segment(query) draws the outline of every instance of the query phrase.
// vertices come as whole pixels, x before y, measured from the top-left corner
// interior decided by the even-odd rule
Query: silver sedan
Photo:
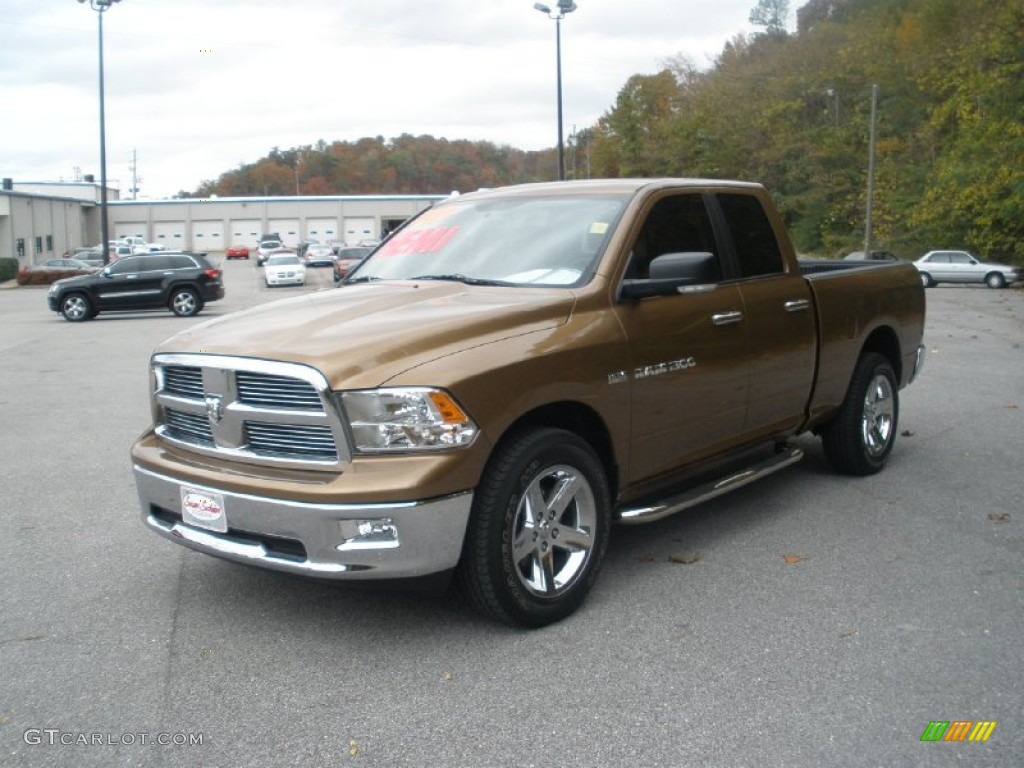
[[[986,284],[991,288],[1002,288],[1017,281],[1024,279],[1024,273],[1020,268],[996,263],[984,263],[966,251],[938,250],[929,252],[913,263],[920,272],[922,282],[926,288],[944,282]]]

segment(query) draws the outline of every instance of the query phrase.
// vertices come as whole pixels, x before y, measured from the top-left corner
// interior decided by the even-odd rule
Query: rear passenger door
[[[789,272],[783,259],[778,237],[758,195],[739,192],[723,192],[715,194],[721,227],[728,242],[742,302],[742,323],[746,331],[748,343],[747,406],[743,429],[746,439],[753,440],[785,433],[795,428],[802,422],[813,384],[817,349],[815,313],[809,284],[799,271]]]

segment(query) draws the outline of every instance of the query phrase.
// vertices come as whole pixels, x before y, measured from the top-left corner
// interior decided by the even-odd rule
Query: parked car
[[[96,267],[82,260],[71,258],[60,258],[56,259],[51,259],[31,267],[32,270],[78,270],[90,272],[96,271]]]
[[[291,251],[270,253],[266,263],[264,276],[267,287],[272,287],[280,285],[305,285],[305,266],[295,252]]]
[[[230,246],[226,252],[226,259],[229,260],[236,258],[243,258],[247,260],[250,258],[250,250],[246,245]]]
[[[333,263],[334,269],[334,282],[341,282],[354,268],[360,264],[373,249],[369,247],[352,247],[340,249],[337,258]]]
[[[863,251],[855,251],[848,254],[844,257],[844,260],[861,261],[896,262],[901,260],[891,252],[882,250],[874,250],[867,254]]]
[[[263,266],[265,263],[269,254],[274,251],[282,249],[283,245],[280,240],[261,240],[257,248],[256,267]]]
[[[330,266],[334,264],[335,257],[334,252],[329,245],[318,243],[312,243],[307,246],[304,256],[304,259],[307,266]]]
[[[99,245],[88,247],[76,247],[71,252],[70,258],[81,261],[93,267],[102,267],[104,264],[102,249]]]
[[[920,274],[924,287],[931,287],[939,283],[964,283],[985,284],[994,289],[1002,288],[1017,281],[1024,280],[1024,270],[1018,267],[996,263],[984,263],[967,251],[937,250],[929,252],[914,262]]]
[[[109,257],[111,262],[127,256],[133,255],[135,253],[132,246],[124,243],[111,243],[109,250]]]
[[[181,252],[127,256],[93,274],[66,278],[51,284],[48,295],[48,307],[73,322],[91,319],[100,312],[121,310],[168,309],[182,317],[192,316],[201,311],[205,303],[223,298],[224,288],[221,271],[208,261],[205,255]]]
[[[261,244],[265,242],[275,241],[279,243],[283,241],[279,233],[273,232],[275,233],[267,233],[259,237],[258,243]]]
[[[309,239],[300,241],[296,249],[297,253],[300,258],[305,258],[306,252],[308,248],[314,245],[320,245],[319,241]]]

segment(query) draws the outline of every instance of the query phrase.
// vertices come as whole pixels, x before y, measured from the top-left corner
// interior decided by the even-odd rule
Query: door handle
[[[712,315],[712,321],[714,325],[721,326],[740,322],[743,318],[743,313],[739,311],[729,311],[731,312],[717,313]]]
[[[793,312],[804,311],[809,308],[810,302],[805,299],[800,299],[796,300],[789,300],[784,303],[784,307],[787,312]]]

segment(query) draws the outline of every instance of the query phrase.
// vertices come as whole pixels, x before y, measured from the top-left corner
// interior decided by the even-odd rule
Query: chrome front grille
[[[349,460],[350,454],[338,410],[331,397],[328,382],[320,372],[306,365],[215,355],[161,354],[153,357],[155,433],[169,443],[197,452],[255,464],[318,469],[336,469]]]

